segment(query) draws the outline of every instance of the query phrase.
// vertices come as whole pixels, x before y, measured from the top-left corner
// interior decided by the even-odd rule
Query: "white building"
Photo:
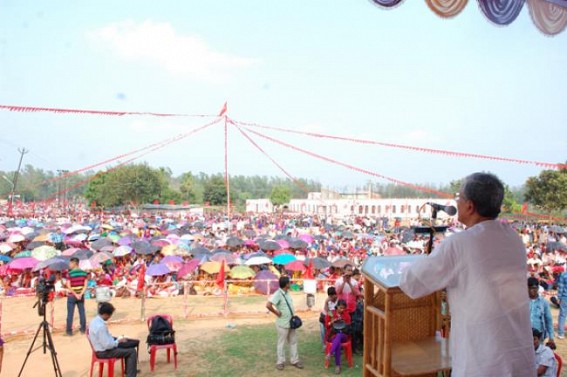
[[[321,193],[310,193],[307,199],[292,199],[287,206],[287,211],[291,212],[334,217],[356,216],[381,217],[395,218],[398,217],[403,219],[420,217],[425,218],[431,217],[432,209],[427,203],[436,203],[441,205],[454,206],[456,205],[455,201],[451,199],[427,198],[415,199],[404,198],[380,199],[322,199]],[[246,211],[254,213],[269,213],[273,211],[273,206],[268,199],[252,199],[246,201]],[[444,212],[438,211],[438,219],[449,217]]]

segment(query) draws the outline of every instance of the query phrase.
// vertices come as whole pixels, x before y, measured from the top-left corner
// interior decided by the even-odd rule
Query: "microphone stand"
[[[429,239],[428,244],[426,250],[426,254],[430,254],[433,248],[433,241],[435,233],[440,232],[444,232],[449,228],[446,226],[435,226],[433,225],[437,217],[437,209],[434,207],[432,207],[431,226],[427,227],[417,227],[413,230],[418,234],[422,234],[426,233],[429,234]]]

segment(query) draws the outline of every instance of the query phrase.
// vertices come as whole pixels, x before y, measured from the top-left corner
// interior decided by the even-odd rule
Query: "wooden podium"
[[[442,315],[441,310],[442,304],[441,293],[435,293],[420,299],[413,300],[403,293],[399,287],[399,282],[403,269],[423,256],[415,255],[406,256],[375,256],[367,259],[362,269],[365,280],[364,287],[365,304],[364,319],[364,348],[363,377],[416,376],[437,376],[438,371],[449,371],[451,367],[447,339],[435,335],[443,328],[448,335],[447,315]]]

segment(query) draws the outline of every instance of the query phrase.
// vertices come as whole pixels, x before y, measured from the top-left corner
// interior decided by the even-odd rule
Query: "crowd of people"
[[[68,297],[67,335],[73,336],[74,307],[79,309],[80,332],[85,332],[84,299],[98,298],[100,303],[109,300],[101,296],[168,297],[190,289],[191,294],[220,294],[224,292],[256,292],[270,295],[266,308],[278,317],[277,369],[283,369],[285,362],[283,347],[287,341],[291,347],[291,364],[298,368],[303,366],[298,356],[295,330],[289,328],[289,317],[293,312],[293,303],[288,292],[301,286],[303,279],[318,279],[317,288],[328,295],[321,313],[321,339],[326,358],[335,360],[335,372],[340,373],[340,350],[346,336],[336,323],[359,329],[348,333],[355,351],[362,347],[362,280],[360,268],[368,256],[419,254],[426,252],[428,236],[414,231],[414,225],[431,225],[427,220],[415,219],[406,225],[397,219],[379,219],[356,216],[340,219],[289,213],[234,215],[229,219],[222,214],[189,215],[172,213],[140,214],[83,214],[53,218],[46,215],[15,218],[0,218],[0,295],[32,294],[39,281],[45,279],[53,281],[55,294]],[[458,200],[459,219],[446,221],[447,231],[436,236],[434,254],[418,267],[412,267],[402,281],[402,287],[409,296],[416,297],[441,289],[447,289],[453,315],[452,334],[454,338],[474,339],[473,334],[491,333],[506,324],[512,308],[522,311],[514,297],[526,296],[525,288],[510,284],[511,275],[499,273],[513,268],[515,278],[527,278],[532,326],[540,342],[536,347],[549,346],[554,349],[556,339],[563,339],[567,307],[567,276],[565,269],[567,254],[566,229],[556,225],[500,219],[493,203],[479,212],[480,203],[475,190],[462,192]],[[472,329],[459,319],[464,315],[459,307],[476,300],[489,300],[491,310],[502,309],[502,324],[478,322],[481,327]],[[472,343],[469,353],[463,346],[452,354],[458,368],[470,368],[463,360],[477,360],[478,350]],[[455,255],[468,247],[478,250],[510,250],[511,259],[502,258],[502,253],[480,257],[477,253]],[[561,308],[556,335],[550,310],[550,303]],[[264,290],[262,285],[251,284],[257,277],[274,280],[275,287]],[[487,294],[491,283],[510,292],[494,298]],[[490,353],[510,346],[491,341]],[[504,232],[516,233],[517,242],[510,242],[510,235]],[[528,334],[523,334],[507,341],[530,338]],[[464,226],[475,231],[463,232]],[[521,257],[513,253],[522,249]],[[483,260],[477,269],[471,268]]]

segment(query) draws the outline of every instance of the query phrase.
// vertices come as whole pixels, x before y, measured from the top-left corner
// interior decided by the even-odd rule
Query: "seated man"
[[[537,376],[548,377],[555,377],[557,373],[556,370],[556,360],[553,351],[547,346],[542,343],[540,343],[540,339],[542,339],[542,334],[538,329],[532,329],[536,356]]]
[[[113,314],[115,310],[114,306],[107,302],[102,302],[98,309],[98,314],[91,322],[89,326],[89,337],[98,358],[124,358],[126,366],[125,371],[127,377],[136,377],[138,372],[137,367],[137,353],[135,348],[123,348],[118,345],[128,343],[128,338],[121,338],[117,339],[112,336],[109,331],[106,322]]]

